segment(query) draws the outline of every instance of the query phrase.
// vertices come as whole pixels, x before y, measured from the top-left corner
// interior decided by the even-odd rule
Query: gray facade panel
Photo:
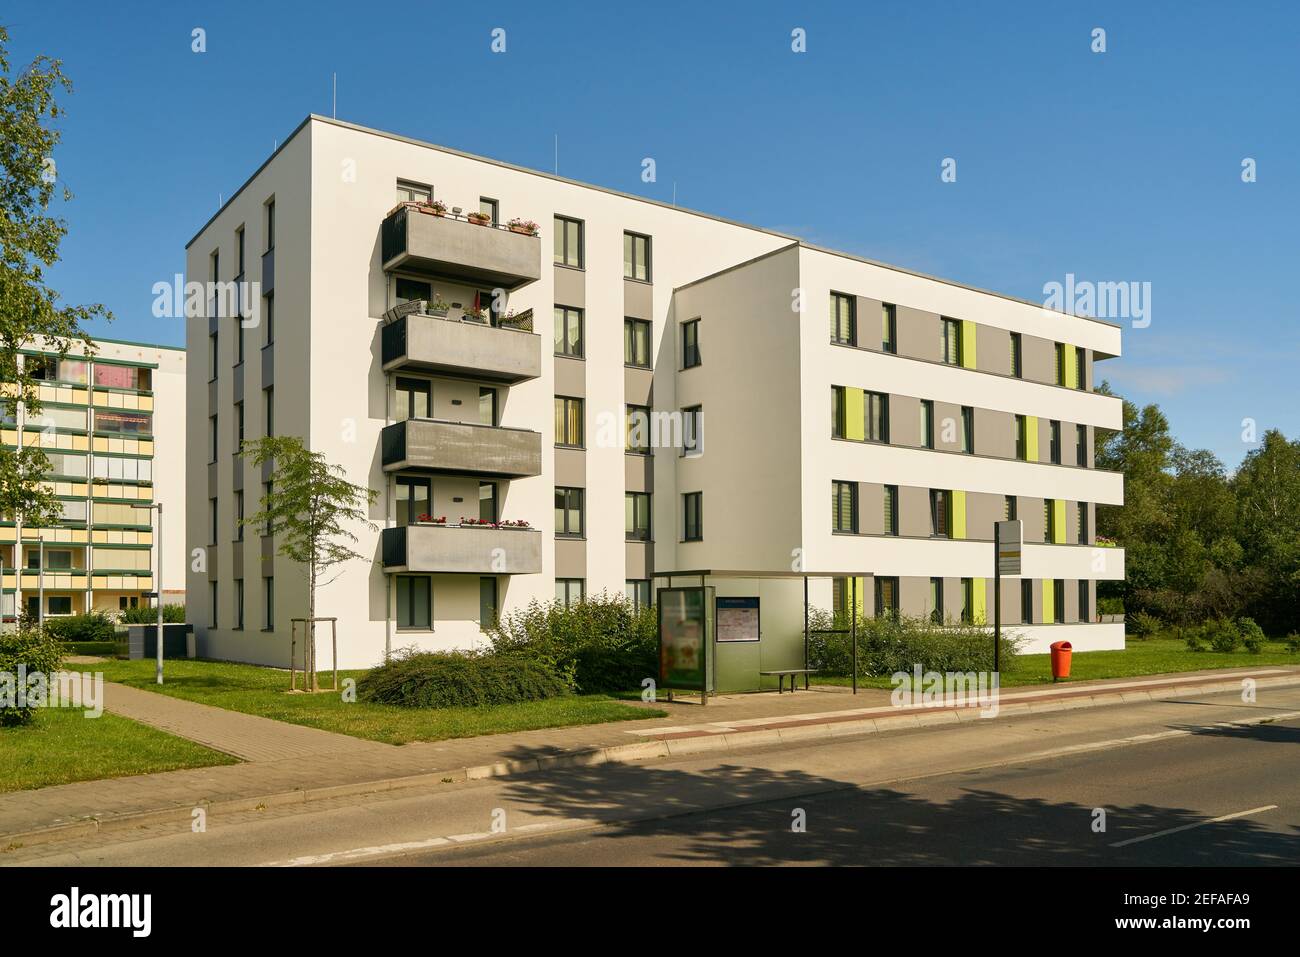
[[[899,305],[897,312],[898,355],[937,361],[942,359],[939,317],[935,314]]]

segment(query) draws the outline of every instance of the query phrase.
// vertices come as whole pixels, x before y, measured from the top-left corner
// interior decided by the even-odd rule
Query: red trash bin
[[[1054,681],[1063,678],[1068,678],[1070,674],[1070,667],[1072,651],[1072,644],[1067,641],[1060,641],[1050,644],[1051,664]]]

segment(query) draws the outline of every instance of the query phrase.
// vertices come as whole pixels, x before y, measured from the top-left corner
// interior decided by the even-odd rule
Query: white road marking
[[[1268,805],[1205,820],[1114,843],[1109,846],[1118,848],[1182,832],[1204,826],[1228,821],[1276,809],[1279,805]]]

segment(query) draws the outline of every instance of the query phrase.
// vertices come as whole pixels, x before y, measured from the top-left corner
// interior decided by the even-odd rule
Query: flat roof
[[[185,245],[187,250],[244,190],[310,122],[315,121],[356,132],[377,136],[522,173],[686,214],[788,240],[808,249],[1026,305],[1073,318],[1084,319],[1115,328],[1122,326],[1102,319],[1049,309],[1041,303],[913,270],[849,253],[808,243],[796,236],[661,201],[467,152],[390,132],[310,113],[294,129],[291,133],[204,224]],[[686,284],[691,285],[745,264],[737,264]]]

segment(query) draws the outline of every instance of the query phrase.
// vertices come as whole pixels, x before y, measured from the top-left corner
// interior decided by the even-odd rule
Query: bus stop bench
[[[761,676],[778,676],[778,694],[782,694],[785,678],[789,676],[791,692],[794,693],[795,689],[795,683],[797,675],[803,675],[805,682],[805,690],[808,686],[808,675],[816,673],[816,669],[787,669],[781,670],[760,671]]]

